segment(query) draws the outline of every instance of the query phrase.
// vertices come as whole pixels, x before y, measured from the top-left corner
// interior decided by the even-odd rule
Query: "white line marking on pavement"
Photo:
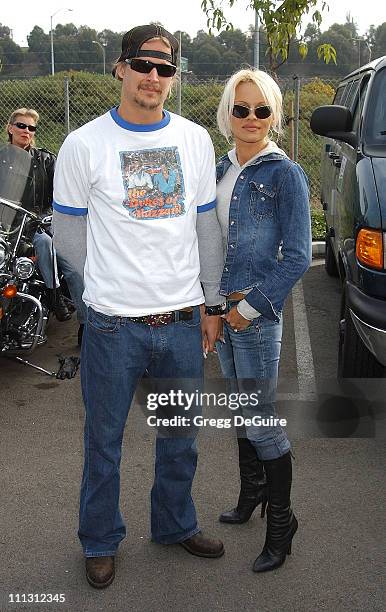
[[[316,399],[315,371],[307,316],[302,280],[298,280],[292,291],[295,344],[298,375],[299,393],[299,399],[308,400],[312,400]]]

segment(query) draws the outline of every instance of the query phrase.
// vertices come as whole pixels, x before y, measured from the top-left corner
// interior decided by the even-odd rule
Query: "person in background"
[[[35,136],[39,114],[33,109],[19,108],[12,113],[7,123],[6,130],[9,142],[13,145],[22,148],[32,156],[31,171],[32,175],[31,188],[34,192],[26,194],[26,199],[32,207],[34,213],[42,218],[52,214],[52,198],[55,158],[54,154],[43,148],[35,148]],[[56,273],[56,279],[53,278],[53,272],[56,267],[56,258],[53,263],[52,239],[48,234],[36,232],[33,238],[33,244],[37,257],[37,261],[41,274],[46,285],[52,292],[53,311],[59,321],[68,320],[71,316],[59,288],[59,284]],[[52,290],[56,287],[55,298]]]
[[[35,147],[35,135],[38,128],[39,114],[35,109],[19,108],[12,112],[6,127],[9,143],[26,151],[31,157],[31,185],[30,192],[25,194],[26,205],[41,218],[52,215],[53,181],[56,158],[54,154],[44,148]],[[74,275],[73,270],[68,264],[66,259],[55,253],[50,235],[44,232],[36,232],[33,237],[33,244],[37,257],[38,266],[46,286],[51,290],[52,300],[52,307],[56,317],[60,321],[65,321],[72,318],[61,291],[57,274],[57,259],[60,267],[65,276],[72,299],[80,321],[85,312],[85,306],[82,300],[83,282]]]
[[[242,411],[247,418],[257,415],[268,418],[267,425],[246,427],[239,440],[239,459],[241,490],[237,507],[220,515],[220,522],[242,523],[248,520],[257,504],[268,504],[266,538],[263,550],[254,563],[253,570],[258,573],[280,567],[291,550],[291,542],[299,524],[291,508],[290,497],[292,477],[290,445],[285,431],[278,425],[270,425],[269,417],[275,417],[275,397],[281,346],[283,305],[293,286],[309,267],[311,259],[311,237],[308,181],[301,167],[289,159],[271,138],[272,132],[281,133],[282,95],[276,83],[266,72],[248,69],[237,72],[227,82],[218,109],[217,117],[219,130],[228,141],[233,140],[235,146],[217,163],[217,212],[223,235],[224,263],[220,293],[227,297],[227,313],[224,317],[224,341],[216,343],[223,375],[239,392],[260,393],[258,406],[249,405]]]

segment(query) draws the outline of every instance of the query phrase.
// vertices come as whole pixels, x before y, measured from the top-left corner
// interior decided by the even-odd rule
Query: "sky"
[[[20,0],[16,3],[8,0],[1,0],[0,11],[0,23],[12,29],[14,42],[22,46],[27,46],[27,36],[35,25],[40,26],[47,34],[50,29],[50,17],[59,11],[53,18],[53,28],[58,23],[73,23],[77,26],[86,25],[100,31],[107,29],[117,32],[127,31],[132,27],[153,21],[159,21],[170,31],[182,30],[194,37],[197,31],[201,29],[207,31],[205,17],[201,9],[201,0],[159,0],[127,1],[121,4],[112,2],[112,10],[106,9],[105,3],[94,0],[41,0],[31,3],[31,0]],[[327,29],[333,22],[344,23],[347,12],[351,14],[358,26],[360,35],[364,34],[371,24],[378,25],[386,20],[386,2],[382,0],[328,0],[331,9],[323,14],[322,30]],[[235,7],[226,10],[226,15],[235,26],[247,33],[250,24],[254,24],[254,12],[248,8],[248,0],[237,0]],[[60,10],[64,8],[73,8],[72,12]],[[304,26],[311,20],[306,18]],[[125,6],[128,14],[125,18]]]

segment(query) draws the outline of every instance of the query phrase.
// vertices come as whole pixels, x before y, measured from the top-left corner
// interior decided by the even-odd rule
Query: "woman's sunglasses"
[[[169,64],[162,64],[154,63],[150,61],[137,58],[132,58],[124,60],[133,70],[140,73],[148,74],[155,68],[157,72],[160,77],[171,77],[175,75],[176,71],[176,66]]]
[[[258,106],[254,108],[241,105],[235,104],[232,111],[233,116],[239,119],[244,119],[248,117],[251,111],[254,112],[257,119],[266,119],[272,114],[272,110],[270,106],[266,105]]]
[[[22,122],[16,122],[12,124],[14,125],[20,129],[25,129],[27,128],[29,132],[35,132],[37,128],[37,126],[31,125],[26,124]]]

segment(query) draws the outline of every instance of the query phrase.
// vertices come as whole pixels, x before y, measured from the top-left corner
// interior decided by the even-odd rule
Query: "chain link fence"
[[[11,112],[20,107],[34,108],[40,115],[39,127],[36,136],[36,145],[45,147],[57,153],[66,135],[73,130],[119,104],[121,84],[112,77],[83,72],[22,80],[0,80],[0,121],[4,127],[0,137],[1,142],[8,141],[5,129]],[[311,189],[311,208],[319,208],[319,191],[321,144],[321,139],[311,132],[309,122],[313,110],[316,106],[331,103],[337,82],[322,80],[318,78],[304,79],[295,77],[279,81],[284,99],[285,130],[278,143],[289,156],[300,163],[309,177]],[[187,118],[204,126],[210,132],[215,148],[217,158],[231,148],[218,131],[216,125],[216,113],[224,83],[216,79],[212,79],[188,81],[184,75],[182,82],[175,88],[165,107],[172,112],[179,112]]]

